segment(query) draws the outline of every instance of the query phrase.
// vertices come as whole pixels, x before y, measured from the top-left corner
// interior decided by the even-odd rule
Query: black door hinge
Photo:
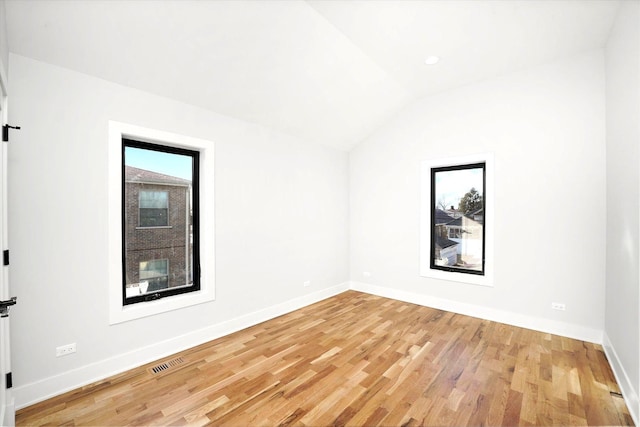
[[[10,261],[9,258],[9,250],[4,250],[3,253],[3,264],[4,266],[8,266]]]
[[[6,388],[8,389],[12,388],[12,373],[10,372],[6,374]]]
[[[3,127],[2,134],[2,141],[7,142],[9,141],[9,129],[14,129],[19,130],[21,129],[20,126],[11,126],[7,124],[6,123]]]

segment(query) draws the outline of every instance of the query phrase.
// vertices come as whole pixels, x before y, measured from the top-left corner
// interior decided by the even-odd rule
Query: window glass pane
[[[168,226],[168,209],[140,209],[139,215],[140,217],[140,227],[155,227]]]
[[[167,289],[169,285],[168,276],[168,260],[153,260],[151,261],[145,261],[140,263],[140,284],[139,286],[142,293],[146,293],[153,292],[164,289]]]
[[[484,242],[485,176],[485,164],[474,164],[436,168],[432,168],[432,204],[433,208],[431,230],[432,241],[431,250],[431,268],[437,269],[475,274],[484,274]]]
[[[199,274],[194,274],[194,269],[199,269],[198,206],[197,182],[198,168],[198,152],[128,140],[123,140],[123,250],[124,304],[146,301],[145,294],[155,298],[200,289]]]
[[[152,191],[140,190],[139,194],[140,222],[140,227],[168,226],[168,191]]]
[[[164,191],[140,191],[140,208],[168,208],[168,192]]]
[[[140,263],[140,279],[146,279],[161,276],[166,276],[168,273],[168,260],[155,260],[151,261],[145,261]]]

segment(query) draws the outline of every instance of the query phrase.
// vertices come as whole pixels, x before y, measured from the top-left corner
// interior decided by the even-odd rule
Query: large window
[[[491,153],[429,160],[422,162],[421,175],[421,218],[420,241],[420,275],[426,277],[489,286],[493,286],[493,220],[494,216],[493,157]]]
[[[468,164],[431,168],[431,251],[430,260],[431,268],[440,270],[471,274],[484,275],[485,258],[484,254],[485,226],[483,220],[478,218],[484,216],[485,208],[485,163]]]
[[[179,134],[109,120],[108,169],[108,259],[109,323],[116,324],[208,302],[215,299],[214,142]],[[167,192],[167,202],[159,207],[159,203],[146,206],[147,198],[143,196],[142,209],[166,209],[167,226],[140,226],[140,196],[135,187],[142,191]],[[167,288],[149,291],[149,282],[160,277],[166,271]],[[183,175],[175,168],[167,169],[165,163],[174,164],[185,157],[188,164]],[[156,246],[157,252],[136,251],[133,244],[143,242]],[[190,212],[189,229],[182,224],[180,209]],[[140,266],[143,262],[167,260],[166,269],[163,265]],[[191,185],[191,197],[178,193]],[[176,248],[170,255],[161,253],[168,247]],[[175,243],[179,239],[188,242],[186,247]],[[152,278],[148,274],[158,274]],[[126,198],[128,185],[130,191]]]
[[[168,296],[200,290],[199,222],[199,152],[185,149],[123,138],[122,196],[123,274],[123,301],[125,305],[154,300]]]

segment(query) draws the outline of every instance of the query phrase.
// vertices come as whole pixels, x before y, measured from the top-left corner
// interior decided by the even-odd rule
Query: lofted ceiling
[[[314,0],[196,1],[6,0],[8,43],[11,52],[174,99],[247,121],[258,123],[313,142],[344,150],[349,150],[408,103],[431,94],[601,47],[605,44],[619,6],[619,0],[562,0],[330,1]],[[429,54],[441,57],[439,64],[428,66],[423,62]]]

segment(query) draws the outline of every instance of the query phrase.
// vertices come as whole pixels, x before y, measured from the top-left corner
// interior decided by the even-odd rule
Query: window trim
[[[471,284],[485,286],[493,286],[494,278],[494,203],[495,199],[494,182],[494,154],[489,152],[463,156],[439,158],[422,161],[421,166],[421,191],[420,236],[419,273],[421,277]],[[485,187],[484,191],[487,196],[485,200],[484,226],[485,230],[484,245],[484,275],[438,269],[431,266],[431,252],[432,238],[431,234],[432,198],[432,169],[462,165],[478,164],[476,163],[485,163]]]
[[[116,324],[207,302],[215,300],[215,257],[214,234],[214,143],[210,141],[109,120],[108,125],[108,222],[107,234],[108,252],[109,324]],[[123,265],[122,206],[123,183],[122,172],[123,163],[122,142],[123,138],[171,147],[197,151],[200,153],[199,183],[200,203],[200,263],[201,275],[200,290],[170,296],[156,300],[124,305]]]

